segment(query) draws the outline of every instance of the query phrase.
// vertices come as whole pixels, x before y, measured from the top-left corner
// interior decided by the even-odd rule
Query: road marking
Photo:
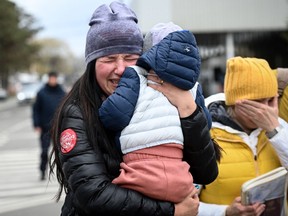
[[[34,149],[20,150],[5,150],[0,152],[0,213],[3,213],[11,211],[19,210],[24,208],[38,206],[43,204],[54,203],[56,204],[54,198],[58,190],[58,184],[54,178],[51,182],[45,181],[40,181],[39,168],[38,170],[39,158],[39,148],[32,148]]]
[[[8,144],[10,140],[15,139],[22,139],[20,140],[26,139],[30,139],[34,137],[36,138],[37,137],[36,133],[33,133],[31,119],[26,119],[26,120],[19,122],[7,128],[2,130],[0,133],[0,147]],[[19,130],[20,132],[25,129],[27,128],[31,128],[31,133],[25,133],[20,135]],[[10,134],[17,134],[17,136],[9,137]]]
[[[0,133],[0,147],[3,146],[7,143],[8,143],[9,140],[8,135],[7,133],[1,132]]]

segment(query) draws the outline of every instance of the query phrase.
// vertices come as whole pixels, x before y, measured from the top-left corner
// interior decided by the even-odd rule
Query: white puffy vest
[[[172,105],[162,93],[147,86],[147,71],[137,66],[132,66],[138,73],[140,80],[140,90],[138,100],[135,108],[134,113],[128,126],[123,129],[120,137],[121,149],[124,154],[137,150],[158,145],[170,143],[175,143],[183,145],[183,136],[178,111],[176,107]]]

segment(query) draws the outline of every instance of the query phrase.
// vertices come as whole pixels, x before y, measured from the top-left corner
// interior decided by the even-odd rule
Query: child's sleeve
[[[99,117],[104,126],[109,129],[115,131],[120,131],[124,129],[129,123],[134,112],[135,107],[138,99],[140,86],[139,81],[140,83],[139,77],[135,70],[131,67],[127,67],[124,72],[119,82],[117,87],[113,93],[113,94],[108,97],[103,103],[99,109]]]

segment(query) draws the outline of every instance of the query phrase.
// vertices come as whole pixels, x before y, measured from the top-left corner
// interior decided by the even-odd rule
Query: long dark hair
[[[79,107],[82,113],[85,122],[86,132],[89,142],[94,147],[97,145],[103,154],[104,159],[107,167],[108,172],[111,176],[112,179],[119,174],[119,165],[121,161],[121,156],[114,142],[114,133],[105,130],[98,117],[98,110],[102,103],[102,99],[104,95],[96,80],[95,73],[95,65],[96,59],[88,64],[85,72],[75,83],[70,91],[64,99],[55,114],[51,130],[53,146],[49,161],[50,172],[49,173],[49,180],[54,173],[54,168],[56,168],[56,173],[57,179],[60,185],[59,190],[56,196],[56,201],[58,202],[64,189],[67,194],[69,187],[64,175],[59,155],[61,154],[60,147],[60,141],[61,127],[64,111],[67,110],[70,105],[74,105]]]

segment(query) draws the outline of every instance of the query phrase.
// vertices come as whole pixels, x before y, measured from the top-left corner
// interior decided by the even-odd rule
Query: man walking
[[[58,75],[55,71],[48,72],[48,81],[45,86],[41,88],[37,94],[36,100],[33,105],[33,125],[35,129],[40,135],[41,153],[40,162],[41,180],[45,180],[47,164],[48,162],[48,152],[51,141],[50,128],[52,119],[57,108],[62,99],[66,93],[58,82],[57,77],[58,79]]]

